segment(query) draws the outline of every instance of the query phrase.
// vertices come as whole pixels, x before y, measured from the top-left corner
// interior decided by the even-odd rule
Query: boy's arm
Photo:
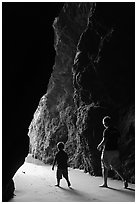
[[[54,170],[54,167],[56,163],[56,155],[55,158],[53,162],[52,170]]]

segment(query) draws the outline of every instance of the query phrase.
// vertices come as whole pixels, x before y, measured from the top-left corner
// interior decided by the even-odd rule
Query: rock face
[[[15,185],[14,187],[13,177],[17,171],[23,164],[25,161],[25,157],[28,155],[29,151],[29,137],[23,134],[21,134],[19,141],[17,141],[18,139],[16,133],[16,129],[12,138],[12,141],[5,142],[5,139],[9,140],[8,139],[10,138],[4,138],[3,145],[3,152],[2,173],[2,201],[6,202],[7,201],[13,197],[14,195]],[[21,145],[21,146],[19,145],[20,143]]]
[[[121,154],[123,165],[127,168],[129,179],[134,183],[134,104],[134,61],[133,52],[131,56],[131,51],[134,50],[133,43],[133,25],[130,24],[134,17],[133,13],[134,5],[130,3],[128,8],[126,4],[116,3],[80,3],[65,3],[58,18],[56,18],[53,25],[55,33],[54,46],[56,51],[55,64],[49,82],[47,91],[40,101],[29,128],[30,146],[30,150],[34,156],[46,163],[52,163],[54,155],[57,150],[56,145],[59,141],[65,142],[65,149],[69,156],[69,165],[75,168],[83,169],[93,175],[101,175],[100,160],[100,153],[96,148],[102,137],[103,126],[102,125],[102,120],[104,116],[109,114],[113,118],[114,122],[119,128],[121,132]],[[124,22],[127,23],[125,28]],[[125,50],[125,42],[127,46]],[[127,10],[129,14],[127,17]]]
[[[55,19],[54,23],[55,35],[55,47],[56,53],[55,64],[53,68],[53,72],[50,79],[47,92],[40,101],[38,108],[34,114],[34,118],[30,126],[29,134],[32,151],[36,157],[40,158],[45,162],[52,162],[54,153],[56,150],[56,146],[57,142],[62,141],[66,143],[66,148],[69,154],[70,162],[72,161],[75,163],[75,167],[79,167],[79,163],[82,167],[84,162],[85,161],[79,162],[74,162],[75,160],[87,160],[87,158],[82,156],[84,152],[83,148],[88,149],[89,146],[81,145],[81,140],[79,136],[82,132],[83,127],[86,116],[82,119],[82,112],[87,111],[82,108],[80,112],[78,112],[77,107],[74,100],[74,96],[75,88],[73,84],[74,73],[72,69],[76,52],[77,46],[80,36],[87,26],[88,22],[88,16],[92,15],[93,5],[92,3],[72,3],[70,4],[65,4],[60,14],[59,18]],[[77,128],[78,123],[81,127]],[[81,125],[81,120],[84,122]]]

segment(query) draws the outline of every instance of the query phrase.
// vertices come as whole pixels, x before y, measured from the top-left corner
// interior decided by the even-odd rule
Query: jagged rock
[[[103,126],[102,125],[102,120],[104,116],[109,114],[113,119],[115,124],[119,125],[124,143],[126,141],[127,145],[134,144],[134,110],[127,109],[129,104],[134,105],[133,95],[125,95],[125,84],[129,71],[127,66],[131,65],[131,56],[128,62],[125,57],[129,51],[124,49],[125,38],[127,38],[124,27],[120,19],[121,11],[119,5],[115,5],[116,10],[114,13],[112,4],[108,4],[108,8],[97,3],[65,3],[63,8],[60,13],[59,17],[55,19],[53,26],[55,31],[55,37],[54,44],[56,52],[55,63],[49,82],[47,93],[41,99],[29,128],[29,134],[33,156],[42,160],[46,163],[52,163],[54,155],[56,151],[56,144],[60,141],[65,141],[66,150],[69,156],[69,164],[75,168],[81,168],[93,175],[101,175],[100,158],[100,154],[96,148],[102,137]],[[134,176],[134,150],[128,153],[132,158],[132,160],[128,159],[128,164],[132,163],[132,174],[130,171],[130,178]],[[111,14],[110,10],[115,16],[115,18],[106,18],[106,13]],[[129,79],[127,90],[129,91],[133,85]],[[122,14],[127,21],[126,13],[127,7]],[[123,70],[126,66],[126,75],[123,75]],[[126,112],[122,116],[122,108]],[[121,148],[124,152],[125,145]],[[121,83],[120,79],[122,75],[123,79]],[[131,135],[127,138],[123,135]],[[127,129],[123,130],[126,124]],[[121,56],[121,52],[126,54]],[[121,47],[118,46],[121,41]],[[131,71],[133,74],[133,65]],[[127,161],[125,158],[125,164]],[[123,35],[125,35],[123,40]]]
[[[33,154],[44,161],[51,157],[56,149],[56,145],[60,140],[66,142],[66,148],[69,152],[70,161],[77,157],[77,152],[80,156],[81,151],[83,154],[82,148],[80,152],[78,150],[82,147],[79,143],[79,131],[76,124],[80,118],[77,114],[77,109],[74,102],[73,98],[74,94],[73,77],[72,67],[76,51],[77,44],[81,34],[86,28],[88,21],[89,15],[92,15],[93,3],[66,3],[60,13],[59,17],[55,19],[53,26],[55,30],[55,40],[54,44],[56,52],[55,64],[53,70],[48,86],[47,93],[40,101],[39,106],[34,115],[34,118],[29,129],[29,133]]]
[[[2,201],[6,202],[14,196],[14,192],[15,188],[13,178],[18,169],[22,166],[25,161],[25,157],[28,155],[29,151],[29,137],[22,134],[21,134],[18,142],[16,136],[16,130],[12,139],[12,140],[8,146],[3,146],[4,150],[3,152],[2,173]],[[21,146],[19,145],[20,143],[21,145]],[[8,143],[3,143],[6,144]],[[8,154],[7,152],[8,149]]]

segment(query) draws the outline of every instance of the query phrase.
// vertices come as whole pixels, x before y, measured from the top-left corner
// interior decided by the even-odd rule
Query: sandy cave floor
[[[102,183],[102,177],[95,177],[83,172],[83,171],[77,169],[73,169],[69,168],[69,177],[72,185],[70,189],[64,179],[61,180],[61,187],[55,187],[56,181],[56,167],[54,171],[50,170],[52,166],[44,164],[40,161],[31,157],[29,154],[25,162],[19,169],[15,175],[13,179],[15,183],[15,194],[14,198],[9,201],[12,202],[135,202],[135,184],[129,184],[129,189],[124,189],[122,181],[108,179],[108,184],[109,188],[102,188],[98,186]]]

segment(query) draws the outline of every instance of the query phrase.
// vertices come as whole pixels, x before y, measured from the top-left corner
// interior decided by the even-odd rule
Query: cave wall
[[[32,116],[37,107],[39,98],[46,92],[42,87],[48,84],[54,60],[55,51],[53,46],[54,33],[51,25],[64,3],[60,2],[20,2],[2,2],[2,201],[7,201],[13,197],[15,188],[17,188],[13,181],[13,177],[25,161],[25,157],[29,154],[29,146],[28,127],[32,118]],[[49,48],[46,54],[48,61],[48,65],[45,59],[45,52],[47,46]],[[45,66],[46,68],[46,75],[45,72]]]
[[[65,3],[63,8],[60,13],[58,18],[56,18],[53,25],[55,34],[54,45],[56,52],[55,62],[46,93],[40,100],[39,104],[29,128],[30,146],[30,150],[34,157],[41,159],[45,163],[52,163],[54,155],[57,150],[56,146],[57,142],[62,141],[65,143],[65,148],[69,156],[69,165],[75,168],[83,169],[93,175],[101,175],[100,160],[100,153],[96,148],[102,137],[103,126],[102,125],[102,120],[105,115],[109,115],[113,117],[114,124],[118,126],[121,132],[121,157],[124,165],[128,171],[129,179],[134,183],[134,126],[134,50],[134,44],[133,40],[134,26],[131,22],[134,22],[134,4],[114,3],[85,3]],[[127,151],[127,148],[132,150]],[[125,152],[127,153],[125,158]]]
[[[77,109],[73,98],[74,92],[72,67],[77,48],[77,44],[81,34],[85,29],[87,25],[88,21],[88,16],[92,11],[93,3],[85,3],[81,4],[73,3],[71,4],[65,4],[58,18],[55,19],[53,26],[55,30],[55,35],[54,44],[56,52],[55,62],[49,83],[48,87],[47,92],[40,101],[38,108],[35,113],[31,124],[29,130],[30,141],[32,147],[31,151],[33,152],[35,156],[41,159],[45,162],[52,160],[53,158],[54,151],[56,151],[56,145],[58,141],[62,141],[66,142],[66,147],[69,151],[70,161],[74,159],[76,152],[79,152],[79,148],[77,136],[77,128],[76,124],[77,120]]]

